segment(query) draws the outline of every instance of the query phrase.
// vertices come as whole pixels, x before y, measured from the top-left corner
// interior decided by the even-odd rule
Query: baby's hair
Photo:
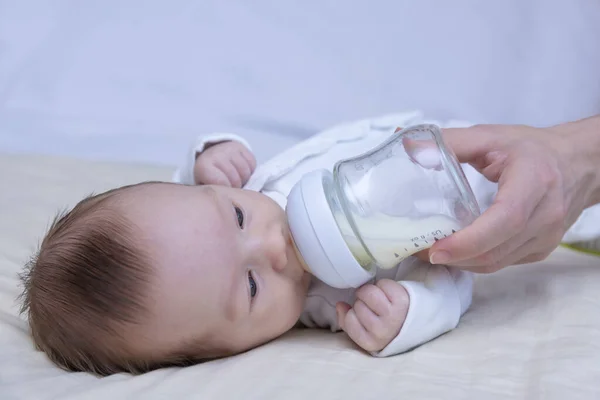
[[[145,368],[145,362],[136,363],[123,338],[125,328],[139,324],[148,314],[144,296],[149,285],[151,273],[151,265],[133,240],[137,234],[136,229],[119,210],[117,195],[136,184],[111,190],[101,194],[89,196],[78,203],[71,211],[59,213],[54,219],[37,252],[27,264],[21,276],[23,287],[21,313],[27,314],[31,332],[36,347],[46,353],[54,363],[66,370],[85,371],[103,375],[124,371],[139,372]]]
[[[152,318],[148,305],[148,295],[151,291],[153,272],[151,258],[142,248],[140,237],[143,233],[125,216],[119,195],[140,186],[158,182],[145,182],[111,190],[97,195],[91,195],[82,200],[70,212],[61,212],[54,218],[37,252],[26,265],[20,277],[23,285],[21,313],[27,315],[35,347],[46,353],[50,360],[65,370],[90,372],[100,375],[127,372],[135,374],[166,366],[180,366],[193,364],[207,359],[218,349],[210,348],[205,341],[191,340],[165,355],[153,350],[150,354],[142,354],[131,347],[132,341],[144,339],[138,337],[145,322]]]

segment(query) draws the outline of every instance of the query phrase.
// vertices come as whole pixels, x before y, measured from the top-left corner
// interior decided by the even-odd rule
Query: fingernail
[[[451,257],[449,253],[445,251],[441,250],[435,252],[430,255],[430,263],[433,264],[443,264],[448,263],[451,259]]]

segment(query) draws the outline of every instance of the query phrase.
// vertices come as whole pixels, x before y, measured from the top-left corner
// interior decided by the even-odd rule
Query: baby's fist
[[[399,333],[406,318],[409,306],[409,296],[405,288],[397,282],[387,279],[382,279],[374,284],[365,284],[356,291],[356,300],[353,306],[343,303],[337,303],[336,308],[339,325],[357,345],[369,352],[375,352],[384,349]]]
[[[234,141],[228,141],[213,145],[201,153],[197,156],[194,168],[194,176],[196,184],[206,184],[219,185],[240,188],[248,181],[256,166],[256,161],[254,155],[241,143]]]

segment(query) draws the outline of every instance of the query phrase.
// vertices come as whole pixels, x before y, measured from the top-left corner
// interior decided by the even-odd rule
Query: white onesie
[[[424,119],[421,113],[416,111],[386,116],[339,125],[324,131],[292,147],[258,167],[244,188],[260,192],[270,197],[285,209],[288,194],[305,173],[321,168],[331,169],[337,161],[363,153],[378,145],[391,135],[396,128],[422,123],[434,123],[442,127],[470,126],[470,124],[458,121],[443,123]],[[410,256],[402,262],[402,269],[411,271],[405,276],[396,276],[400,268],[379,271],[374,280],[385,278],[396,280],[407,290],[410,298],[408,314],[400,332],[383,350],[371,354],[381,357],[402,353],[433,339],[455,328],[471,303],[473,274],[448,267],[430,264]],[[313,277],[300,321],[306,327],[326,328],[339,332],[335,307],[337,302],[342,301],[353,305],[355,289],[334,289]],[[184,161],[173,177],[174,181],[183,184],[194,184],[193,170],[196,154],[203,151],[206,145],[235,139],[250,148],[244,139],[232,134],[217,134],[198,137],[189,150]],[[497,185],[489,181],[466,163],[463,167],[483,212],[491,204],[497,190]]]

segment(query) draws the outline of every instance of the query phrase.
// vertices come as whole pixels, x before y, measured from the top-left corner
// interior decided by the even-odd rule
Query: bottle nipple
[[[290,234],[290,242],[293,248],[295,255],[300,263],[300,264],[304,271],[308,273],[313,274],[313,273],[308,266],[304,259],[304,258],[298,248],[293,237],[294,236]]]

